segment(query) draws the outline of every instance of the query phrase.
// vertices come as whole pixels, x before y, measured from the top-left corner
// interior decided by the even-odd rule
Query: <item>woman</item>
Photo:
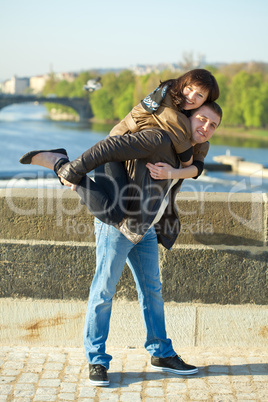
[[[161,128],[167,132],[178,155],[181,167],[191,167],[191,175],[186,177],[198,177],[202,172],[204,158],[208,150],[208,144],[203,144],[197,148],[192,146],[191,139],[191,134],[188,117],[191,112],[199,107],[206,101],[214,101],[219,95],[218,85],[214,77],[209,71],[202,69],[196,69],[188,72],[181,77],[163,82],[154,92],[150,94],[138,105],[117,125],[110,131],[110,136],[123,135],[127,133],[133,133],[153,127]],[[102,221],[111,224],[117,224],[121,222],[125,215],[127,207],[126,197],[121,197],[120,202],[117,195],[124,193],[124,189],[127,189],[128,180],[123,163],[118,162],[106,164],[95,169],[95,181],[86,176],[82,178],[77,187],[73,187],[91,212]],[[32,163],[53,169],[57,175],[62,166],[69,161],[65,150],[54,150],[54,155],[50,155],[48,161],[45,154],[41,155],[39,151],[35,151],[25,154],[19,161],[24,164]],[[167,179],[166,167],[147,165],[154,179]],[[63,183],[70,186],[71,184],[64,180]]]

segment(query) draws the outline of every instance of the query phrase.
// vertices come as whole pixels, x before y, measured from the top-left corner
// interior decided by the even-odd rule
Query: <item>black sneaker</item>
[[[177,374],[184,375],[188,375],[195,374],[198,372],[198,368],[194,366],[186,364],[181,358],[180,356],[176,355],[176,356],[164,358],[160,358],[152,356],[151,359],[151,366],[154,370],[171,372]]]
[[[93,365],[89,364],[89,380],[90,384],[97,386],[108,386],[110,383],[108,378],[107,371],[106,367],[103,366],[99,364]]]

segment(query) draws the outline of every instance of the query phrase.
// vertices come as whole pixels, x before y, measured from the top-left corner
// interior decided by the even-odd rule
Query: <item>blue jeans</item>
[[[162,286],[159,278],[158,247],[156,233],[152,226],[138,244],[134,245],[119,231],[114,227],[95,219],[96,249],[96,271],[91,285],[84,331],[84,341],[86,356],[90,364],[101,364],[108,369],[112,357],[105,352],[105,343],[108,337],[110,318],[112,306],[112,299],[116,290],[116,286],[119,280],[126,261],[130,268],[135,281],[146,331],[145,347],[150,354],[157,357],[176,356],[171,340],[166,337],[164,310],[164,302],[161,293]]]

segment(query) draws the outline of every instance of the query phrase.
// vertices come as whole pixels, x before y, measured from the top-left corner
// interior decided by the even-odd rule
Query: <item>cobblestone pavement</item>
[[[184,361],[199,366],[199,374],[185,377],[167,373],[162,373],[152,370],[150,366],[150,357],[144,349],[127,349],[109,348],[108,352],[112,354],[113,358],[109,372],[110,387],[92,387],[88,380],[88,367],[82,348],[57,348],[9,346],[2,346],[0,350],[0,401],[28,402],[33,401],[85,401],[156,402],[199,401],[268,401],[268,349],[219,349],[183,348],[180,352]]]

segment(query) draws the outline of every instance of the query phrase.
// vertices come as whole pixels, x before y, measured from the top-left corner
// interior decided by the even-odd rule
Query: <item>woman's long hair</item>
[[[217,82],[215,78],[208,70],[202,69],[194,69],[189,71],[180,77],[176,79],[172,79],[161,82],[160,87],[167,85],[170,85],[169,91],[174,105],[179,109],[183,109],[185,101],[185,97],[183,94],[183,90],[186,86],[193,85],[200,86],[204,91],[208,91],[208,96],[205,102],[212,102],[218,99],[220,93],[219,88]]]

